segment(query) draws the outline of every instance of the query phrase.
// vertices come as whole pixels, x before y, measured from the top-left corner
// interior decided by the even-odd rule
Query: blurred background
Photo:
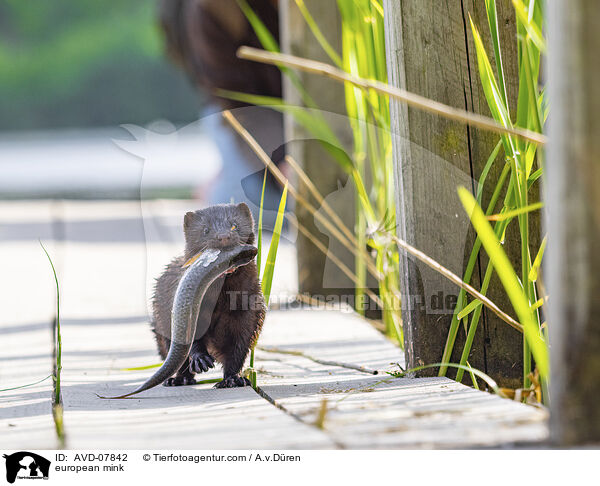
[[[261,45],[236,0],[116,0],[73,3],[62,0],[21,2],[11,0],[0,3],[0,243],[6,243],[5,256],[10,259],[12,244],[32,244],[39,254],[38,238],[46,243],[72,241],[88,245],[120,245],[111,250],[114,259],[128,244],[144,244],[145,272],[135,271],[145,286],[144,307],[151,295],[154,279],[164,265],[181,250],[183,241],[182,222],[185,212],[213,204],[246,201],[258,218],[264,166],[222,119],[222,109],[232,109],[270,155],[276,151],[278,164],[283,160],[283,119],[281,113],[216,96],[215,88],[281,97],[281,75],[276,68],[239,60],[234,53],[240,45]],[[251,0],[248,4],[263,18],[274,37],[278,38],[277,1]],[[268,238],[273,227],[281,191],[268,176],[264,223]],[[289,247],[289,288],[296,289],[294,250]],[[55,253],[60,272],[68,255]],[[115,269],[100,272],[107,281],[114,279]]]
[[[35,1],[31,2],[6,1],[0,6],[0,196],[4,198],[57,197],[115,197],[138,198],[140,193],[141,163],[112,144],[112,138],[132,138],[118,125],[125,123],[145,126],[164,118],[179,127],[197,119],[206,102],[202,95],[194,91],[186,76],[166,61],[163,37],[158,24],[157,4],[144,1],[93,1],[76,4],[62,0],[51,2]],[[182,183],[171,178],[163,189],[177,190]]]
[[[240,181],[246,174],[240,173],[234,187],[209,187],[221,171],[223,158],[243,172],[244,164],[229,143],[216,113],[221,108],[207,92],[211,87],[211,73],[204,79],[186,69],[178,52],[168,60],[167,50],[173,51],[173,44],[166,41],[164,30],[177,30],[181,39],[184,18],[215,20],[202,9],[213,10],[210,2],[198,2],[197,14],[173,17],[194,2],[115,1],[93,1],[75,4],[62,0],[51,2],[35,0],[31,2],[6,1],[0,5],[0,169],[0,198],[104,198],[193,197],[210,202],[229,202],[229,198],[244,199]],[[199,22],[192,27],[190,38],[198,41],[194,48],[202,49],[204,26]],[[215,53],[190,53],[202,62]],[[232,8],[245,20],[234,2],[229,3],[224,12]],[[218,142],[223,142],[225,153],[219,152]]]

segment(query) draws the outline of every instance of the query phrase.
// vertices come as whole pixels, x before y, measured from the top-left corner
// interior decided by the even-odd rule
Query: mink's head
[[[184,220],[184,232],[186,247],[186,254],[190,256],[208,248],[223,249],[243,244],[254,244],[254,222],[248,206],[244,203],[238,204],[216,205],[204,209],[186,213]]]

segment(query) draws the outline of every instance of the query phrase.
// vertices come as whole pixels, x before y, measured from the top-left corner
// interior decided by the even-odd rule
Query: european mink
[[[259,282],[257,264],[253,261],[214,281],[203,298],[198,320],[210,318],[210,325],[205,334],[193,342],[189,357],[174,377],[167,379],[162,385],[169,386],[191,385],[196,383],[194,375],[214,367],[214,361],[220,362],[223,367],[223,380],[216,384],[215,388],[226,388],[250,385],[248,380],[240,375],[249,350],[258,337],[265,317],[265,305]],[[177,286],[185,270],[182,266],[192,256],[208,248],[222,249],[241,244],[254,244],[254,223],[249,207],[245,203],[214,206],[185,214],[183,227],[185,239],[185,253],[174,259],[156,281],[153,303],[153,317],[152,324],[161,357],[165,360],[170,346],[171,310]]]

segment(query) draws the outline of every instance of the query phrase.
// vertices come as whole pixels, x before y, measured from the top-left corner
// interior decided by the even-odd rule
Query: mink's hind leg
[[[222,381],[218,382],[213,388],[229,388],[249,386],[251,385],[250,381],[246,378],[238,375],[231,375],[233,376],[224,377]]]
[[[181,386],[192,385],[196,384],[196,380],[194,378],[194,374],[190,371],[189,366],[189,357],[176,374],[176,375],[172,377],[167,379],[163,382],[163,386]]]
[[[230,315],[229,327],[237,331],[237,335],[232,333],[228,337],[222,344],[220,354],[225,357],[223,364],[223,380],[215,385],[215,388],[228,388],[249,386],[251,382],[240,374],[252,343],[257,335],[260,324],[253,313],[247,313],[236,317],[241,322],[245,322],[245,325],[237,325]],[[253,321],[257,322],[257,326],[248,326],[247,324]]]
[[[247,378],[240,376],[241,371],[250,347],[249,342],[247,346],[243,345],[241,347],[239,341],[236,346],[233,347],[232,354],[227,356],[227,360],[223,364],[223,380],[217,383],[214,387],[217,388],[225,388],[242,387],[251,385],[250,381]]]
[[[189,358],[189,371],[192,373],[208,372],[209,368],[214,368],[215,359],[208,353],[206,346],[202,340],[195,340],[192,346]]]

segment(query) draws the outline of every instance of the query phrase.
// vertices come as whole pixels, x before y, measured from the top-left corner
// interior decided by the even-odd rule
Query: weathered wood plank
[[[404,353],[371,325],[352,311],[344,312],[308,308],[299,310],[270,311],[267,316],[265,327],[258,345],[266,350],[277,349],[288,352],[299,351],[320,360],[344,362],[381,372],[398,369],[396,363],[404,367]]]
[[[324,430],[341,448],[457,448],[510,446],[519,443],[538,443],[547,439],[547,412],[469,388],[446,378],[395,379],[383,372],[375,376],[340,366],[322,365],[302,356],[260,351],[257,355],[258,381],[261,391],[276,403],[308,424],[318,423],[325,400],[327,409],[323,422]],[[360,365],[381,370],[399,369],[389,363],[397,362],[401,351],[356,315],[327,311],[284,311],[269,313],[260,346],[275,346],[279,349],[300,351],[312,357]]]
[[[123,204],[116,213],[109,210],[103,215],[102,203],[68,203],[62,206],[64,244],[56,252],[61,255],[59,267],[63,300],[63,398],[67,448],[283,448],[464,447],[505,445],[525,441],[541,441],[546,435],[545,414],[535,409],[475,391],[445,379],[392,379],[383,372],[404,366],[402,352],[365,321],[352,313],[307,309],[270,312],[259,344],[270,351],[258,350],[256,364],[263,397],[251,389],[215,390],[211,384],[174,388],[157,387],[138,397],[126,400],[100,400],[95,394],[120,394],[145,380],[153,371],[126,371],[122,369],[155,363],[159,360],[147,321],[147,272],[154,275],[179,247],[175,228],[172,242],[150,238],[147,260],[142,242],[144,231],[135,221],[141,217],[139,203]],[[8,397],[11,413],[1,424],[17,424],[0,437],[7,447],[33,447],[31,440],[49,428],[42,420],[49,416],[49,390],[31,389]],[[174,228],[179,225],[180,211],[167,204],[153,220]],[[32,336],[27,329],[18,329],[13,342],[16,351]],[[314,425],[325,397],[328,403],[322,430]],[[280,273],[294,264],[293,258],[281,260]],[[104,231],[88,232],[88,221],[101,225]],[[45,400],[47,411],[45,416],[33,408]],[[380,371],[376,376],[356,370],[356,366]],[[220,370],[213,370],[200,378],[220,378]],[[8,362],[19,364],[17,352],[6,356]],[[54,434],[45,434],[51,439],[45,447],[56,447]],[[111,219],[129,222],[111,227]],[[162,227],[155,234],[166,234]]]
[[[48,250],[56,256],[56,246],[52,244],[53,231],[52,224],[53,217],[51,203],[38,201],[34,203],[20,202],[0,202],[0,290],[2,313],[0,324],[0,389],[12,388],[36,382],[52,374],[52,355],[53,345],[51,325],[55,307],[55,289],[50,266],[38,242],[38,238],[43,240]],[[0,392],[0,448],[54,448],[58,445],[52,415],[52,379],[48,378],[41,383],[30,387]]]
[[[457,274],[463,275],[475,236],[457,196],[457,186],[464,186],[473,190],[490,153],[498,139],[497,135],[484,132],[392,102],[392,127],[397,190],[398,235]],[[478,76],[477,63],[468,20],[470,13],[487,43],[489,37],[484,3],[475,1],[442,3],[410,1],[400,2],[385,0],[388,77],[391,84],[447,104],[483,114],[489,114]],[[457,288],[426,266],[410,258],[402,258],[403,318],[409,367],[440,361],[458,292]],[[484,370],[504,385],[517,387],[522,375],[522,336],[491,313],[484,310],[470,358],[471,365]],[[510,105],[515,106],[517,84],[514,12],[510,2],[498,2],[499,24]],[[501,308],[510,312],[512,308],[498,280],[493,277],[489,295]],[[513,262],[519,262],[518,234],[508,233],[505,246]],[[488,260],[482,255],[478,260],[471,282],[478,289]],[[451,360],[458,361],[464,344],[464,333],[460,330]],[[539,222],[532,221],[532,247],[536,249],[539,241]],[[503,165],[502,154],[487,179],[495,181]],[[488,183],[484,192],[484,207],[489,200],[494,187]]]
[[[600,410],[597,404],[600,388],[600,237],[600,95],[598,54],[600,47],[600,9],[592,2],[559,0],[547,3],[549,42],[549,94],[553,113],[550,125],[547,171],[548,181],[547,203],[549,208],[548,229],[550,243],[545,268],[549,288],[552,376],[552,434],[555,441],[563,445],[600,442]]]

